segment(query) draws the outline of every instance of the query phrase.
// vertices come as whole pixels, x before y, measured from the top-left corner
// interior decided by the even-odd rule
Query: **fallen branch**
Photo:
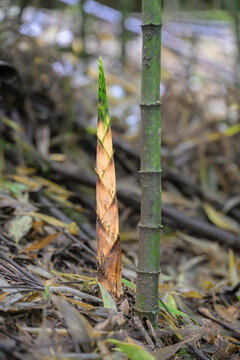
[[[162,204],[163,225],[170,222],[175,226],[196,235],[217,241],[230,247],[240,250],[240,237],[225,230],[223,230],[203,220],[190,217],[172,207]],[[95,177],[82,172],[78,167],[71,164],[64,165],[62,164],[52,163],[51,165],[52,171],[56,172],[66,179],[71,179],[88,186],[95,187]],[[130,190],[126,187],[122,185],[118,187],[118,194],[119,200],[125,204],[134,208],[139,211],[140,209],[140,195],[138,192]]]

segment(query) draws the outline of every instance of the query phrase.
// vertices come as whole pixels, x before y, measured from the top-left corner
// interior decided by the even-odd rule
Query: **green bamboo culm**
[[[161,219],[161,108],[160,104],[161,50],[161,0],[142,0],[142,33],[143,37],[142,50],[141,104],[141,122],[142,126],[141,133],[141,166],[140,170],[141,186],[141,206],[140,233],[137,279],[136,304],[136,312],[140,318],[148,318],[155,328],[157,324],[158,314],[158,289],[160,266],[160,241]]]

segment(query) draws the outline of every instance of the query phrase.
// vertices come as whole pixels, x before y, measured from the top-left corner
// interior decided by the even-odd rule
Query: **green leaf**
[[[44,289],[44,293],[43,294],[44,298],[48,298],[49,296],[49,284],[46,284]]]
[[[98,115],[99,121],[103,121],[103,122],[108,129],[110,122],[110,121],[108,109],[108,103],[106,90],[106,86],[104,74],[104,71],[101,56],[99,59],[99,94],[98,111]]]
[[[228,127],[226,131],[223,133],[227,136],[230,137],[235,135],[239,133],[240,131],[240,125],[239,123]]]
[[[92,135],[96,135],[97,133],[97,128],[92,126],[87,126],[85,129],[88,133]]]
[[[147,351],[142,347],[138,345],[130,343],[128,343],[113,339],[108,339],[107,341],[116,345],[120,351],[124,353],[130,360],[155,360],[155,357],[153,356]]]
[[[122,284],[126,285],[127,286],[132,290],[135,292],[136,292],[136,285],[132,282],[124,278],[122,278]]]
[[[0,192],[9,192],[15,196],[17,198],[21,199],[25,196],[24,195],[23,193],[27,190],[27,186],[24,184],[8,181],[4,181],[0,179]],[[1,176],[0,176],[1,179],[3,177]],[[0,166],[1,168],[1,164]]]
[[[177,310],[177,306],[176,302],[174,298],[171,294],[168,294],[168,304],[170,307],[175,309],[176,310]]]
[[[100,289],[103,301],[103,304],[105,308],[112,309],[116,311],[117,311],[117,308],[114,300],[107,290],[105,289],[103,285],[98,282],[97,282]]]
[[[159,306],[162,310],[166,311],[166,307],[168,309],[171,314],[177,316],[186,317],[190,318],[188,317],[190,316],[185,313],[177,309],[176,306],[173,306],[168,304],[164,302],[164,306],[162,301],[163,300],[159,301]]]
[[[17,121],[14,121],[6,117],[4,117],[2,118],[3,122],[4,123],[13,130],[20,133],[21,131],[22,133],[22,130],[20,126],[15,122]]]

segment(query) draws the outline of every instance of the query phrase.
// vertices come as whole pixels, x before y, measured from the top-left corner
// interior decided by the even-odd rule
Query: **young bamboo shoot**
[[[96,168],[97,176],[96,192],[97,204],[97,246],[99,266],[99,281],[116,299],[122,294],[121,271],[122,262],[121,259],[121,252],[119,236],[119,225],[118,208],[116,192],[116,181],[115,170],[110,122],[104,74],[101,58],[99,59],[99,96],[98,115],[97,144],[97,164]]]

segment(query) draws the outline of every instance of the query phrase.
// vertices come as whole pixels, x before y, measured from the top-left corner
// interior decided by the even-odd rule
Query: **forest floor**
[[[139,177],[139,126],[140,122],[139,97],[141,40],[137,30],[127,36],[125,66],[121,67],[121,42],[118,37],[120,25],[89,16],[89,31],[85,39],[87,59],[78,56],[82,49],[81,38],[76,35],[68,44],[70,23],[75,30],[77,15],[72,11],[35,10],[29,7],[19,31],[14,19],[4,18],[5,29],[1,34],[0,85],[1,89],[0,112],[0,359],[130,359],[134,360],[175,359],[240,359],[240,206],[240,155],[239,138],[240,90],[233,84],[235,56],[234,35],[229,23],[202,20],[176,19],[164,24],[163,41],[161,99],[162,103],[162,138],[163,182],[162,203],[163,227],[161,238],[161,266],[158,328],[154,330],[149,322],[142,324],[134,312],[140,202]],[[104,62],[115,153],[120,221],[120,236],[122,248],[124,295],[116,305],[103,289],[100,297],[97,279],[95,189],[95,172],[98,70],[97,58],[100,53]],[[31,31],[39,31],[33,36],[29,36]]]

